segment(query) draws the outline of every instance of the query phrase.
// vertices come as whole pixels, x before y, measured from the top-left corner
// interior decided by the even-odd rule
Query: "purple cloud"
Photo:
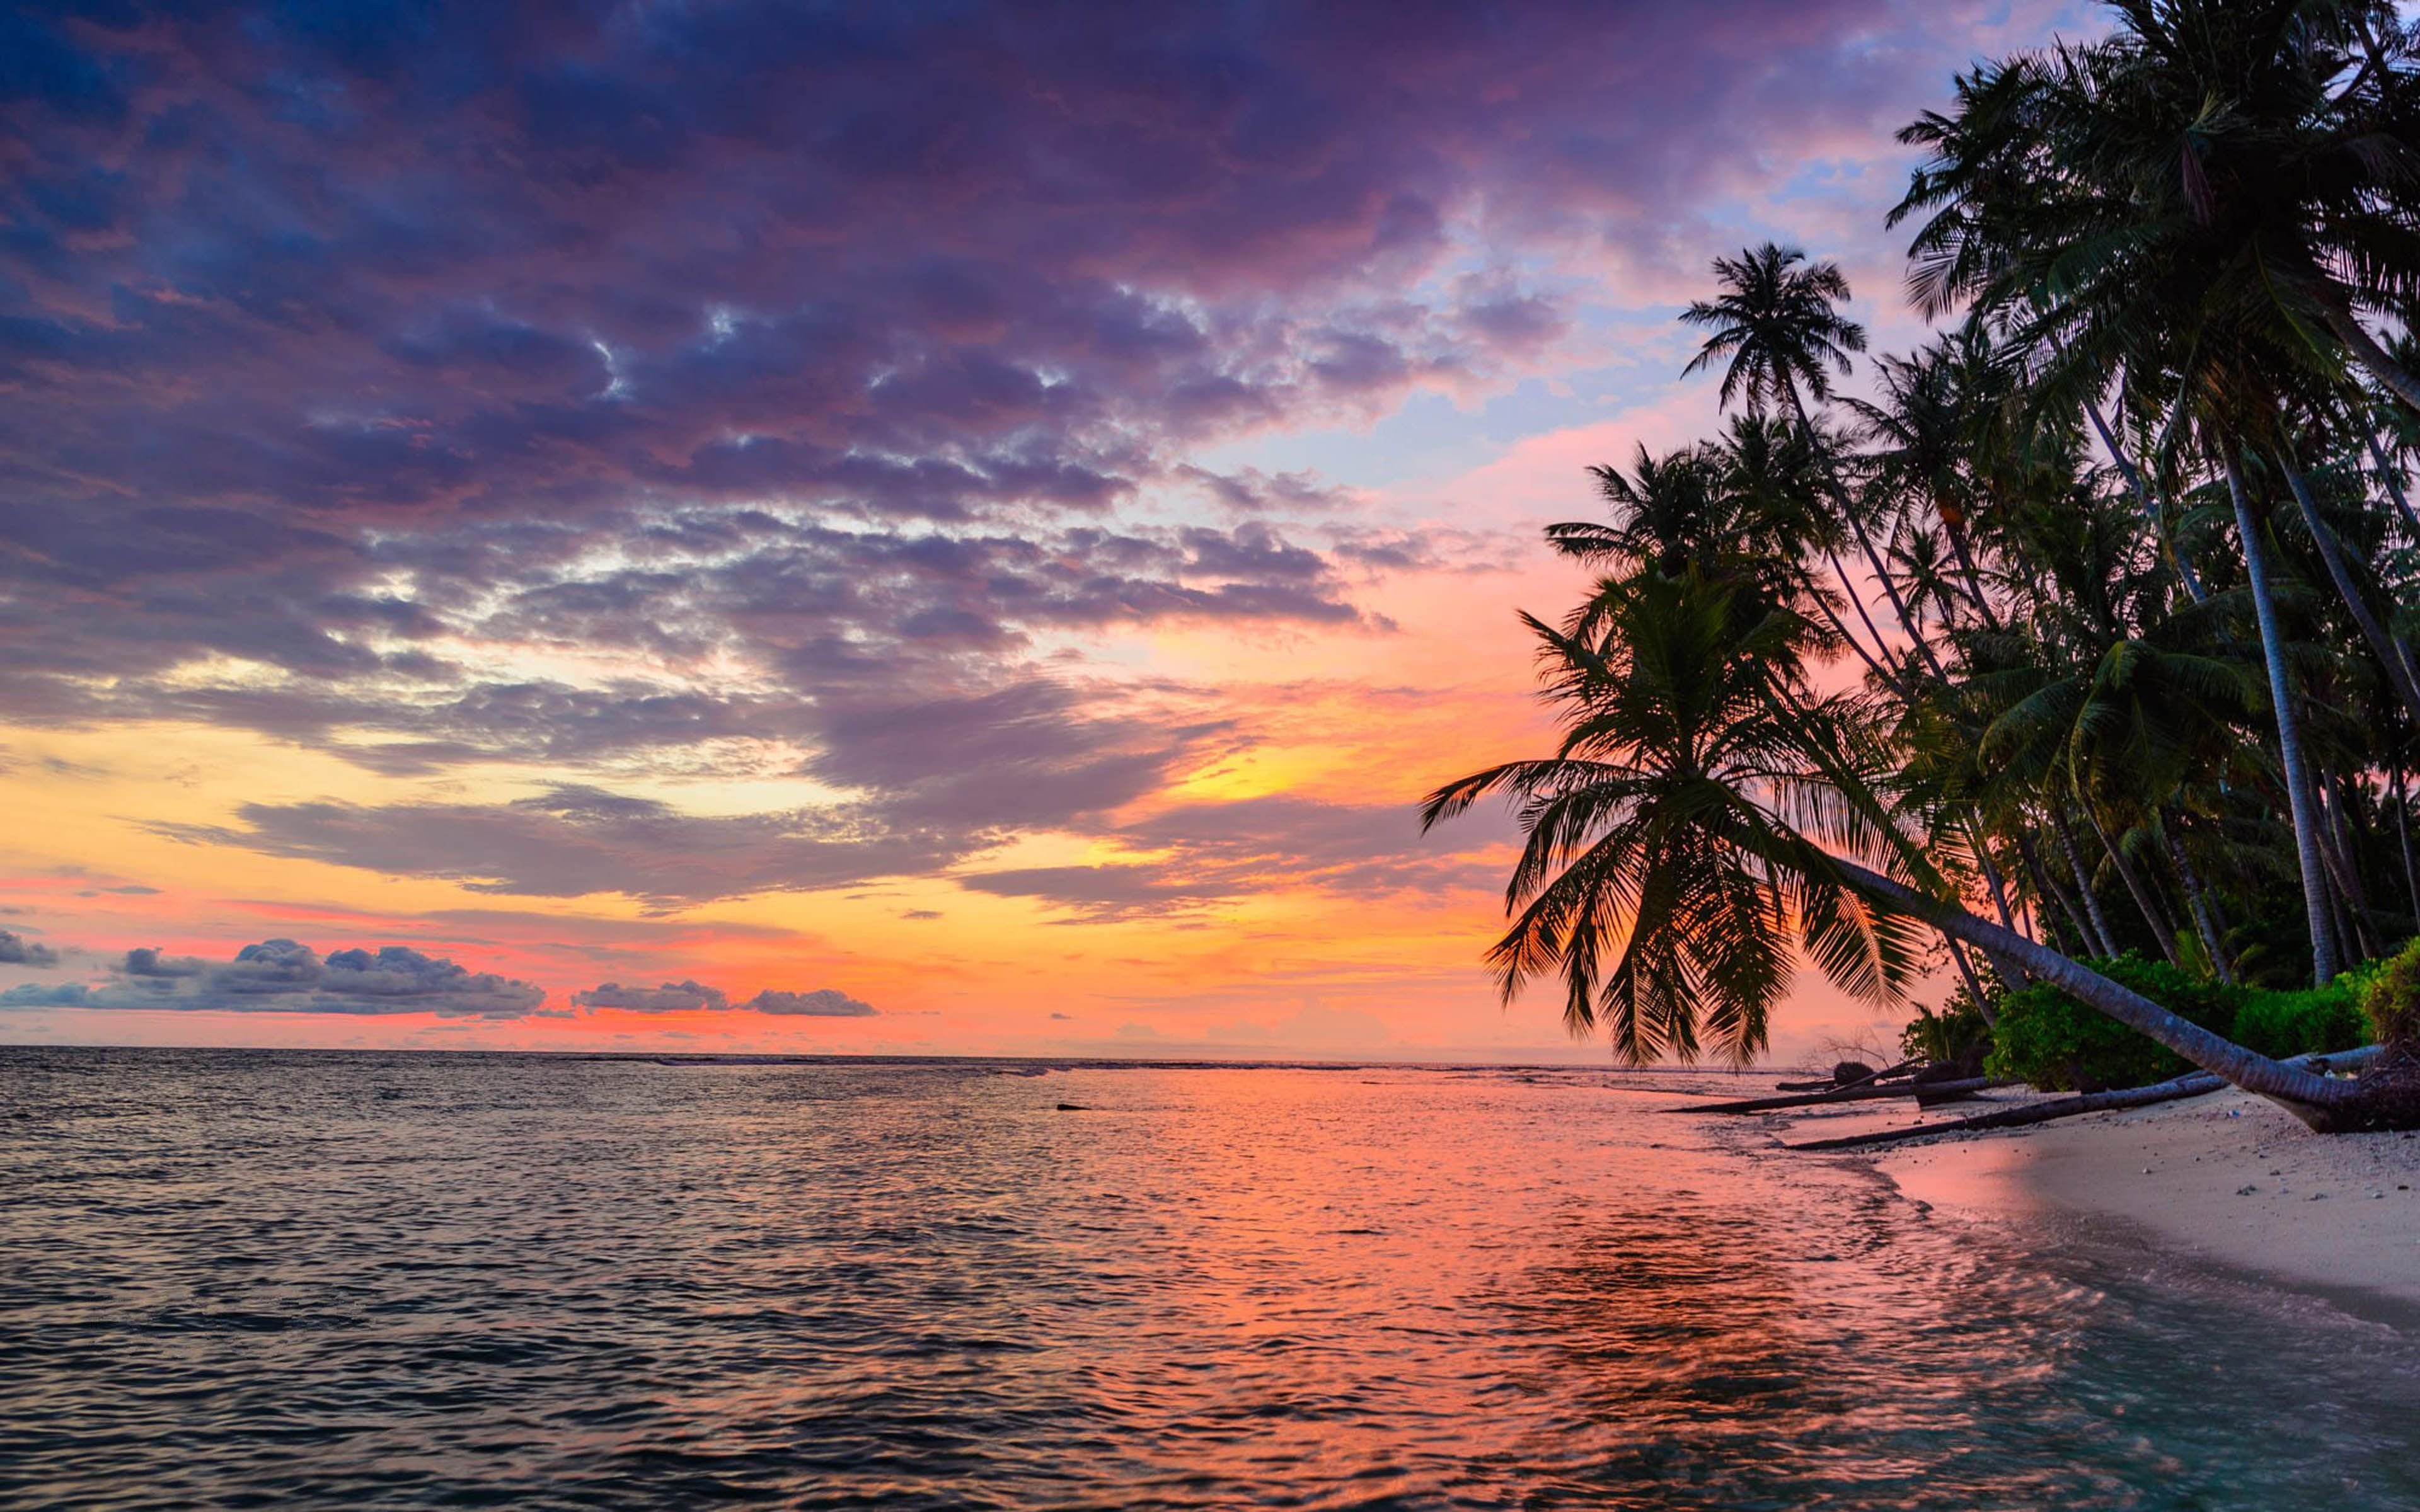
[[[803,992],[766,989],[739,1005],[741,1010],[772,1015],[827,1017],[875,1017],[877,1011],[872,1005],[834,989],[826,988]]]
[[[168,957],[152,949],[133,949],[105,982],[21,986],[0,994],[0,1009],[68,1008],[332,1013],[369,1016],[427,1012],[453,1018],[522,1019],[540,1008],[546,994],[534,984],[482,972],[402,946],[334,950],[324,957],[292,939],[274,939],[242,947],[228,963]]]
[[[28,940],[14,932],[0,929],[0,965],[13,965],[36,968],[47,968],[58,964],[59,958],[55,950],[40,942]]]
[[[787,753],[843,795],[828,813],[706,818],[549,796],[511,805],[267,803],[196,839],[543,897],[612,887],[664,903],[955,867],[1017,831],[1083,821],[1147,791],[1215,730],[1070,678],[1070,644],[1115,628],[1177,622],[1385,632],[1354,585],[1445,561],[1452,544],[1371,532],[1349,496],[1309,475],[1204,468],[1194,458],[1264,427],[1367,420],[1419,387],[1496,378],[1563,337],[1575,314],[1558,256],[1652,272],[1688,253],[1709,187],[1768,178],[1839,132],[1877,142],[1967,50],[1959,23],[1904,0],[1748,0],[1717,12],[1677,7],[914,8],[162,5],[36,7],[0,21],[8,145],[0,167],[0,700],[21,722],[178,718],[255,730],[401,776],[513,762],[586,794],[636,765],[714,776]],[[1159,887],[1226,887],[1246,863],[1216,856]],[[1206,502],[1229,526],[1169,519],[1168,501]],[[531,652],[613,666],[581,677]]]

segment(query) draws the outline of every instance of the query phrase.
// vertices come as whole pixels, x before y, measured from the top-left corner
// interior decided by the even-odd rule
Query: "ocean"
[[[1764,1081],[1464,1068],[1128,1066],[959,1060],[755,1064],[504,1055],[66,1049],[0,1048],[0,1506],[32,1507],[1596,1508],[1844,1509],[2420,1507],[2420,1335],[2318,1298],[2178,1262],[2112,1233],[1958,1221],[1924,1211],[1855,1162],[1780,1155],[1743,1123],[1660,1114],[1683,1088],[1762,1088]]]

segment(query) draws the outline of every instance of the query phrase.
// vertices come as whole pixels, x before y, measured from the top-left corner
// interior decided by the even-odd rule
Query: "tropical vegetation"
[[[2195,1065],[2285,1104],[2319,1130],[2420,1124],[2420,1065],[2409,1011],[2382,1019],[2387,1049],[2355,1080],[2285,1062],[2362,1028],[2340,974],[2420,933],[2410,794],[2420,724],[2420,518],[2409,498],[2420,409],[2409,313],[2420,289],[2420,37],[2388,4],[2301,0],[2120,0],[2108,37],[1994,61],[1955,80],[1952,102],[1900,133],[1923,157],[1891,222],[1912,230],[1907,293],[1937,332],[1921,349],[1871,362],[1839,268],[1772,243],[1715,260],[1714,292],[1683,312],[1729,417],[1720,436],[1595,470],[1605,517],[1549,528],[1549,546],[1597,574],[1583,601],[1554,622],[1527,616],[1562,738],[1550,754],[1474,773],[1431,795],[1429,825],[1494,795],[1512,801],[1527,840],[1506,890],[1512,927],[1489,956],[1505,994],[1554,978],[1575,1032],[1605,1032],[1623,1057],[1756,1057],[1802,959],[1861,997],[1894,1002],[1937,967],[1994,1041],[1997,1064],[2042,1066],[2096,1034],[2145,1054],[2078,1066],[2070,1082]],[[1949,1011],[1911,1033],[1955,1039]]]

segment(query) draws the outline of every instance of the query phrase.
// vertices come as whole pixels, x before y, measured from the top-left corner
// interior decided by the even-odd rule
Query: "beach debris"
[[[1920,1088],[1905,1082],[1885,1086],[1868,1085],[1820,1092],[1689,1105],[1660,1110],[1671,1113],[1745,1114],[1878,1099],[1915,1097],[1945,1100],[1955,1094],[2018,1085],[2015,1081],[2003,1079],[1973,1078],[1955,1081],[1938,1082]]]
[[[1063,1112],[1074,1111],[1094,1111],[1089,1106],[1062,1102],[1056,1105],[1056,1110]]]
[[[1887,1080],[1905,1073],[1921,1064],[1920,1060],[1909,1059],[1878,1072],[1859,1061],[1846,1060],[1837,1063],[1829,1076],[1822,1079],[1776,1083],[1781,1092],[1810,1092],[1843,1089]]]
[[[2246,1183],[2237,1189],[2236,1195],[2241,1196],[2255,1194],[2258,1189],[2256,1184]]]
[[[2226,1083],[2212,1072],[2196,1072],[2141,1088],[2083,1094],[2041,1102],[1963,1119],[1900,1129],[1785,1145],[1786,1149],[1800,1151],[1825,1151],[1864,1148],[1944,1134],[2024,1127],[2069,1117],[2107,1110],[2127,1109],[2198,1096],[2220,1089]],[[2357,1064],[2375,1056],[2378,1046],[2324,1057],[2317,1054],[2295,1057],[2282,1064],[2307,1068],[2330,1063]],[[1853,1092],[1840,1100],[1860,1095]]]

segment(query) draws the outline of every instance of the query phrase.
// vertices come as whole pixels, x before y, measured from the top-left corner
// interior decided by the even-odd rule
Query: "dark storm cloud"
[[[543,989],[398,946],[340,949],[324,956],[291,939],[274,939],[243,947],[229,963],[165,956],[155,949],[134,949],[104,982],[22,987],[0,993],[0,1009],[72,1008],[334,1013],[366,1017],[426,1012],[454,1018],[511,1019],[528,1016],[545,1000]]]

